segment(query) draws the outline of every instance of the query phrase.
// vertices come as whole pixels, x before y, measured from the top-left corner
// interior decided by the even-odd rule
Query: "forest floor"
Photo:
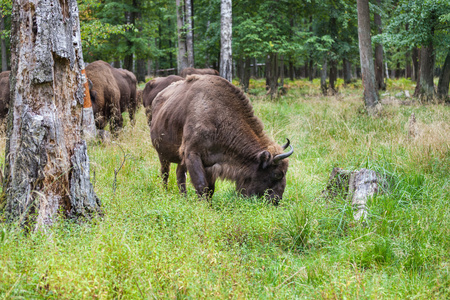
[[[295,298],[316,299],[449,299],[450,293],[450,107],[442,104],[419,103],[399,95],[386,106],[380,117],[372,118],[364,114],[361,81],[344,88],[341,83],[337,96],[320,96],[319,81],[287,81],[287,94],[271,101],[265,94],[263,80],[251,82],[249,93],[256,115],[262,119],[267,133],[281,145],[289,137],[295,150],[289,161],[287,184],[283,199],[278,207],[266,203],[261,199],[239,197],[230,182],[218,182],[215,195],[210,203],[198,201],[188,177],[188,197],[179,196],[173,165],[168,190],[163,189],[159,175],[159,161],[151,143],[143,109],[138,110],[136,126],[127,125],[116,140],[108,143],[92,142],[89,147],[91,166],[91,179],[102,202],[104,217],[81,225],[62,220],[45,232],[24,233],[19,229],[0,224],[0,299],[93,299],[291,299]],[[354,221],[351,203],[343,197],[332,200],[320,197],[334,166],[349,170],[372,169],[390,179],[385,192],[370,199],[368,204],[369,214],[365,225]],[[389,81],[384,100],[408,89],[412,95],[415,84],[407,80]],[[409,134],[409,118],[413,112],[417,120],[414,137]],[[0,150],[4,154],[4,140]]]

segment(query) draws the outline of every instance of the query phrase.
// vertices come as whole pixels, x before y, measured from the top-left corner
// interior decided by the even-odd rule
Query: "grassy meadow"
[[[127,125],[115,140],[109,143],[92,142],[89,147],[92,181],[103,206],[104,216],[80,225],[63,219],[45,232],[25,234],[22,230],[0,223],[0,299],[304,299],[450,299],[450,105],[434,104],[385,105],[381,117],[371,118],[364,114],[361,81],[344,87],[340,81],[338,96],[320,96],[319,81],[287,81],[287,94],[272,100],[265,95],[264,81],[251,81],[249,93],[256,115],[262,119],[267,133],[281,145],[289,138],[296,152],[290,157],[285,194],[278,208],[266,203],[261,199],[240,197],[230,182],[218,182],[212,203],[198,201],[188,178],[188,197],[183,197],[178,192],[173,165],[168,190],[163,189],[159,176],[159,161],[151,143],[143,109],[138,110],[136,126]],[[352,170],[369,168],[389,178],[389,190],[369,200],[369,217],[365,226],[354,221],[349,200],[339,198],[332,200],[320,198],[334,166]],[[407,80],[388,81],[388,92],[391,96],[408,89],[412,94],[415,84]],[[413,112],[417,118],[418,136],[408,136],[408,119]],[[0,153],[5,153],[3,139]],[[124,165],[114,177],[125,158]]]

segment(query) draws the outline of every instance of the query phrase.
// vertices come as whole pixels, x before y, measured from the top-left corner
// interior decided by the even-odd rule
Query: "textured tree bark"
[[[384,90],[386,89],[386,85],[384,81],[383,64],[383,48],[382,44],[377,43],[375,47],[375,69],[376,85],[378,90]],[[374,22],[377,29],[378,34],[382,34],[382,24],[381,17],[380,15],[375,13],[374,16]],[[377,0],[377,4],[381,7],[381,0]]]
[[[364,89],[364,97],[365,105],[369,115],[375,115],[378,111],[378,105],[379,103],[375,80],[375,75],[371,42],[370,29],[370,17],[368,0],[357,0],[358,27],[358,31],[360,55],[362,77]]]
[[[188,67],[188,63],[186,43],[186,33],[184,29],[185,23],[186,22],[185,17],[185,10],[184,1],[176,0],[177,23],[178,39],[178,54],[177,59],[178,75],[184,68]]]
[[[8,66],[7,53],[6,43],[5,39],[1,38],[0,40],[1,48],[1,54],[2,72],[8,70]],[[3,12],[0,8],[0,31],[6,30],[5,29],[4,17],[2,15]]]
[[[86,145],[82,138],[82,110],[85,90],[81,71],[84,67],[80,38],[78,11],[76,0],[51,0],[35,2],[25,0],[13,2],[11,38],[12,71],[11,90],[11,106],[8,117],[5,163],[5,178],[0,206],[4,211],[6,220],[24,225],[33,225],[37,228],[54,223],[59,212],[66,216],[90,218],[100,212],[100,202],[94,192],[89,175],[89,162]]]
[[[447,100],[449,99],[449,94],[450,74],[450,49],[447,54],[441,74],[439,78],[438,86],[437,91],[438,96],[440,99]]]
[[[221,45],[220,74],[221,76],[231,82],[232,80],[232,25],[232,0],[221,0]]]

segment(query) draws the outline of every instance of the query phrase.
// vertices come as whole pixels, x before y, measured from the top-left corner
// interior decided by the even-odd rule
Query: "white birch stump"
[[[326,198],[331,200],[339,196],[341,196],[351,202],[354,212],[354,219],[357,221],[362,221],[366,220],[368,212],[367,201],[377,193],[381,192],[381,187],[385,186],[385,182],[374,170],[362,169],[358,171],[350,171],[339,168],[334,168],[332,172],[326,188],[321,194]]]

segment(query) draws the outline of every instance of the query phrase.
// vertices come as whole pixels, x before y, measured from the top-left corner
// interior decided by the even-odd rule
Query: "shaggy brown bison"
[[[137,90],[136,86],[137,82],[135,75],[131,72],[127,70],[114,68],[106,62],[100,60],[86,65],[86,74],[91,83],[90,92],[97,128],[103,129],[109,120],[111,132],[115,132],[119,128],[123,127],[123,122],[122,113],[128,110],[131,123],[134,124],[134,117],[137,106]]]
[[[219,76],[220,75],[218,71],[210,68],[198,69],[190,67],[186,68],[185,68],[180,72],[180,76],[184,78],[189,75],[197,74],[202,75],[215,75]]]
[[[143,104],[149,125],[150,125],[151,115],[151,106],[153,101],[157,94],[167,87],[172,83],[177,81],[184,80],[181,76],[171,75],[167,77],[159,77],[147,82],[142,93]]]
[[[97,129],[104,129],[108,121],[110,122],[110,128],[111,132],[115,132],[117,128],[121,128],[123,125],[123,119],[121,115],[120,100],[121,95],[120,90],[113,72],[113,67],[107,63],[99,60],[88,64],[85,69],[87,77],[92,83],[92,87],[90,91],[96,125]]]
[[[288,158],[293,152],[292,145],[289,152],[283,153],[289,142],[282,147],[271,140],[264,132],[262,122],[255,116],[250,102],[241,90],[219,76],[193,75],[182,81],[176,82],[158,94],[152,105],[151,136],[152,142],[159,156],[163,181],[167,185],[170,163],[177,163],[177,181],[181,192],[185,193],[186,171],[188,171],[192,182],[199,197],[211,197],[214,192],[216,178],[226,179],[236,182],[236,190],[247,196],[255,195],[260,196],[264,195],[276,205],[281,199],[286,185],[286,174],[288,167]]]
[[[3,123],[6,118],[8,112],[10,97],[10,82],[9,77],[10,75],[10,71],[5,71],[0,73],[0,123]]]
[[[119,68],[120,69],[112,68],[112,71],[118,85],[120,92],[120,108],[121,113],[128,111],[131,125],[132,124],[133,126],[135,122],[134,118],[137,107],[137,81],[136,77],[133,73],[128,70]]]

